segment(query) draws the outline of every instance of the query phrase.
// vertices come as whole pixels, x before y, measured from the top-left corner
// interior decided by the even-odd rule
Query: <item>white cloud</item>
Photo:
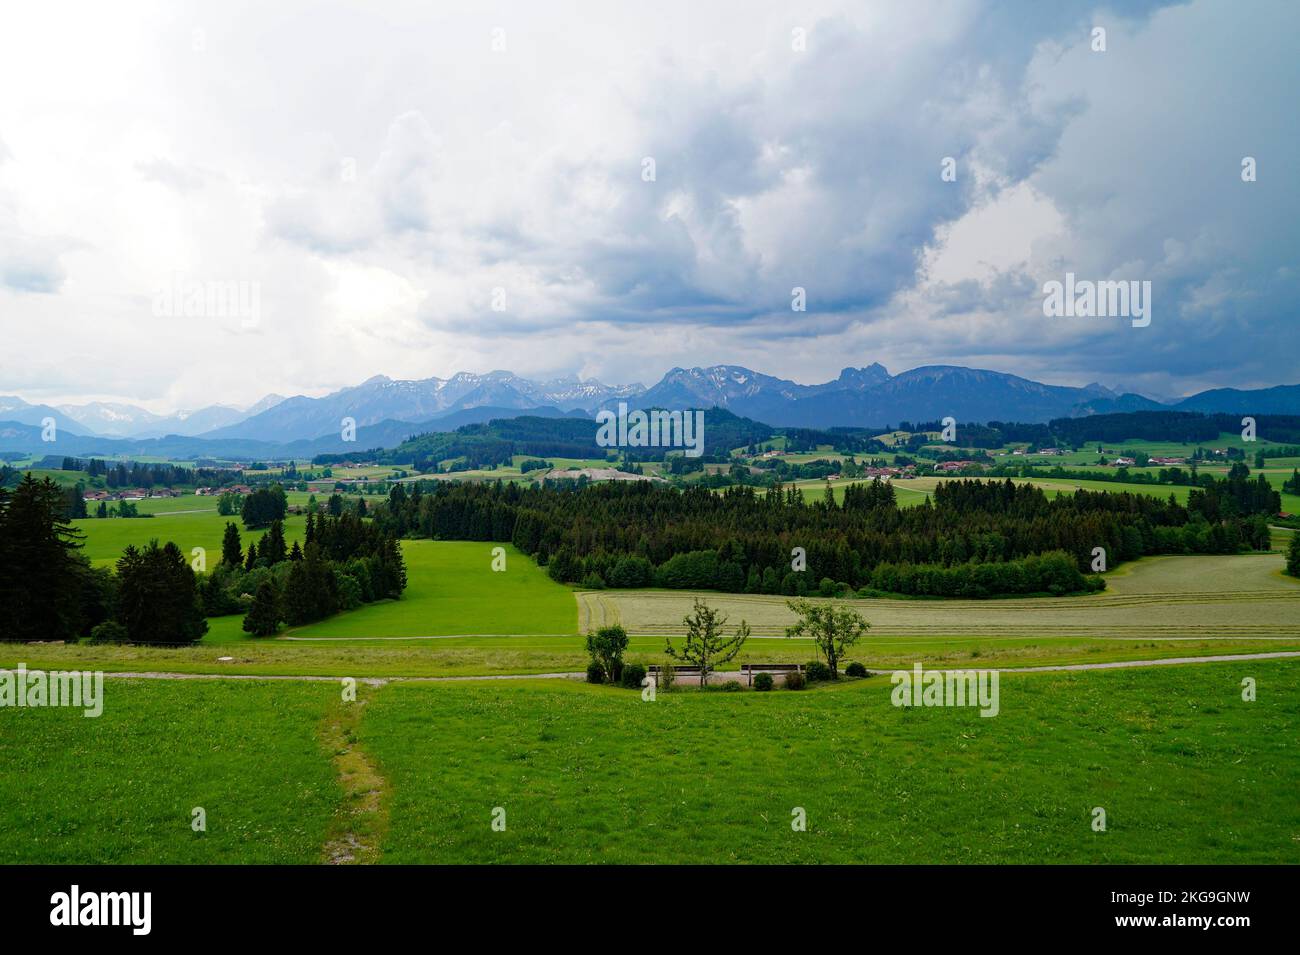
[[[1279,2],[1244,16],[1206,1],[1120,18],[1085,4],[705,4],[670,2],[644,7],[383,3],[179,4],[15,9],[0,43],[0,311],[7,347],[0,359],[0,392],[23,385],[29,398],[115,397],[172,406],[250,402],[269,391],[317,393],[380,373],[407,378],[502,367],[537,376],[570,372],[652,381],[670,365],[732,361],[811,381],[848,364],[958,361],[1075,382],[1120,377],[1176,390],[1186,383],[1265,383],[1296,378],[1295,349],[1259,348],[1262,335],[1295,336],[1286,308],[1295,297],[1296,133],[1285,97],[1297,78],[1287,42],[1297,14]],[[1031,323],[1042,279],[1065,266],[1100,277],[1132,271],[1158,282],[1161,312],[1140,349],[1129,338]],[[150,305],[158,285],[176,280],[257,283],[263,314],[256,327],[155,317]],[[1260,183],[1233,181],[1242,154],[1259,155]],[[1085,42],[1094,21],[1108,25],[1109,52],[1092,55]],[[809,313],[788,311],[793,285],[808,288]],[[942,157],[957,158],[958,183],[939,181]],[[790,49],[793,28],[807,29],[807,51]],[[641,180],[644,156],[655,158],[656,181]],[[506,289],[507,310],[491,310],[496,287]],[[490,48],[495,27],[505,29],[506,51]]]

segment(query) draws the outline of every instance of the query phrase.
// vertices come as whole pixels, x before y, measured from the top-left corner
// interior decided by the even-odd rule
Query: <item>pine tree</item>
[[[118,621],[126,627],[132,642],[160,645],[188,645],[196,642],[208,631],[195,574],[178,547],[171,541],[161,547],[153,539],[143,550],[129,546],[117,563],[118,591]]]
[[[287,557],[287,551],[282,520],[277,519],[272,522],[269,530],[264,536],[259,545],[259,556],[264,557],[270,566],[284,561]]]
[[[311,586],[310,573],[304,561],[294,562],[286,581],[283,603],[284,619],[291,626],[300,626],[317,618]]]
[[[38,483],[29,472],[13,491],[0,493],[0,640],[51,640],[76,638],[81,622],[81,595],[88,567],[79,553],[81,534],[69,523],[66,493],[48,477]]]
[[[243,556],[239,531],[234,522],[227,522],[223,537],[221,563],[236,567],[243,565]]]
[[[271,636],[277,631],[281,618],[280,597],[273,582],[269,578],[260,584],[251,607],[242,624],[243,630],[255,636]]]

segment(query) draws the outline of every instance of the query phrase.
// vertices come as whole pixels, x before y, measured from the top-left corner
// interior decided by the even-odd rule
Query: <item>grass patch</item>
[[[815,693],[671,693],[645,704],[637,693],[567,682],[390,686],[378,695],[363,719],[359,736],[392,785],[391,827],[383,846],[385,861],[407,863],[499,862],[542,863],[868,862],[873,863],[1300,863],[1300,748],[1300,663],[1273,662],[1003,677],[1000,716],[984,720],[971,708],[894,709],[888,681],[878,677]],[[1243,674],[1259,678],[1259,701],[1242,703],[1239,684]],[[1092,832],[1090,811],[1100,805],[1108,812],[1108,832]],[[791,831],[793,808],[807,811],[807,832]],[[490,826],[494,806],[506,810],[506,832]]]
[[[342,795],[328,756],[323,752],[315,731],[331,699],[338,699],[339,689],[331,684],[140,680],[105,680],[103,714],[87,719],[78,708],[0,709],[0,830],[9,835],[0,844],[0,863],[113,864],[308,863],[318,861],[326,832]],[[193,808],[205,808],[207,832],[191,831]]]
[[[577,607],[572,590],[555,582],[529,558],[508,544],[419,540],[402,541],[409,586],[399,601],[383,601],[290,631],[286,635],[321,637],[402,637],[459,634],[577,634]],[[492,571],[492,550],[503,546],[506,552],[506,571]]]

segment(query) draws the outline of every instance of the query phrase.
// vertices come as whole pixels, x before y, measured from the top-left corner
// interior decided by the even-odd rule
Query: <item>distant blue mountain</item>
[[[832,381],[808,385],[732,365],[673,369],[649,389],[637,384],[613,386],[574,377],[538,382],[504,371],[407,381],[378,377],[318,398],[270,396],[239,420],[197,435],[187,426],[182,433],[160,433],[161,418],[139,419],[144,430],[129,437],[86,434],[86,420],[102,421],[125,406],[98,406],[99,418],[91,420],[87,406],[61,406],[83,415],[80,422],[49,406],[29,404],[18,398],[0,398],[0,450],[52,453],[35,426],[47,416],[59,424],[60,452],[84,455],[96,450],[113,453],[227,457],[288,456],[394,446],[411,435],[521,415],[587,417],[623,402],[633,408],[718,408],[777,427],[853,427],[879,428],[904,422],[934,421],[950,416],[962,422],[1012,421],[1037,424],[1055,418],[1150,410],[1171,410],[1239,414],[1300,414],[1300,384],[1255,390],[1213,389],[1169,404],[1131,393],[1118,394],[1098,384],[1076,387],[1050,385],[1006,373],[948,365],[922,366],[894,376],[876,362],[862,367],[847,367]],[[341,441],[343,424],[349,419],[356,427],[356,444]],[[215,418],[231,409],[205,409]]]

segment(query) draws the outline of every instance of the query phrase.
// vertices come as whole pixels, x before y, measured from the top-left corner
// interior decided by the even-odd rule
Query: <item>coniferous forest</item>
[[[1191,493],[1188,505],[1140,494],[1084,491],[1051,499],[1040,489],[1007,481],[956,480],[938,485],[931,501],[901,509],[888,482],[849,485],[838,504],[831,495],[809,503],[797,488],[776,486],[762,494],[752,487],[730,487],[717,494],[698,486],[682,490],[648,482],[532,487],[498,484],[421,483],[410,492],[398,487],[374,513],[375,523],[396,535],[461,540],[508,541],[546,566],[554,579],[588,586],[697,588],[768,594],[844,593],[847,589],[918,595],[977,597],[1021,593],[1074,593],[1102,587],[1100,579],[1088,577],[1101,547],[1108,567],[1148,554],[1229,553],[1270,546],[1266,515],[1277,511],[1279,496],[1262,481],[1249,481],[1244,468]]]

